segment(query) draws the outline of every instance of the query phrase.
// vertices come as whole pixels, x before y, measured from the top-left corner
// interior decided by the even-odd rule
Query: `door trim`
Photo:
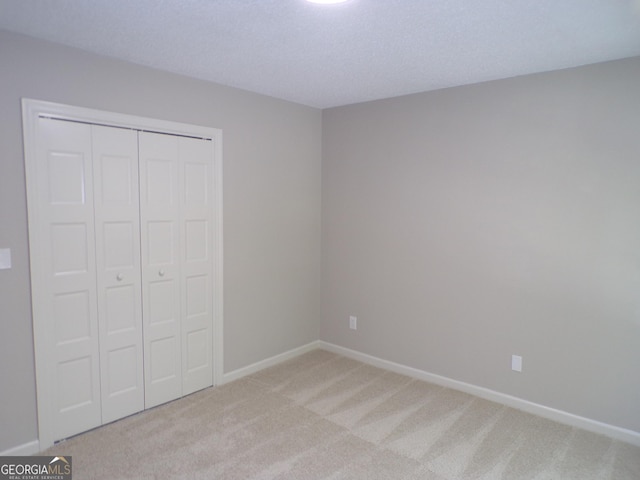
[[[29,232],[36,232],[39,221],[37,207],[37,159],[36,142],[38,137],[37,124],[41,117],[137,130],[193,137],[212,140],[214,149],[213,172],[213,213],[214,217],[213,254],[213,285],[211,294],[214,298],[212,338],[213,386],[223,383],[223,345],[223,231],[222,130],[208,127],[111,112],[32,99],[22,98],[23,133]],[[36,376],[36,392],[42,390],[46,373],[45,359],[37,354],[39,346],[45,342],[34,320],[41,312],[41,308],[31,294]],[[52,445],[54,441],[50,415],[44,401],[37,401],[39,448],[45,449]],[[40,285],[43,280],[36,263],[30,259],[30,270],[32,290]],[[37,253],[37,242],[29,235],[30,256]]]

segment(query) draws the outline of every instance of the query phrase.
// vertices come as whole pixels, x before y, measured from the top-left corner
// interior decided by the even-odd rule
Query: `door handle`
[[[124,277],[123,276],[121,273],[118,273],[116,276],[116,280],[120,282],[121,281],[122,281]]]
[[[163,277],[165,275],[165,271],[161,269],[158,273],[160,277]]]

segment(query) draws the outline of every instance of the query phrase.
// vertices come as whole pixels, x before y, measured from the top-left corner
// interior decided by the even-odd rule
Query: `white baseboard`
[[[607,436],[640,447],[640,433],[576,415],[488,389],[424,371],[396,363],[323,341],[318,341],[318,347],[365,363],[414,378],[457,390],[545,418],[564,424]]]
[[[471,384],[459,381],[393,362],[323,341],[315,341],[310,343],[233,371],[223,375],[222,384],[233,381],[319,348],[351,358],[361,362],[421,380],[460,391],[564,424],[607,436],[640,447],[640,433],[576,415]],[[23,456],[37,454],[40,450],[39,440],[32,441],[0,452],[0,456]]]
[[[607,436],[640,447],[640,433],[569,413],[485,388],[421,370],[386,360],[333,344],[323,341],[315,341],[305,345],[230,372],[224,374],[222,384],[230,382],[293,358],[318,348],[324,349],[362,362],[371,365],[428,382],[467,393],[491,401],[564,424]]]
[[[222,383],[223,384],[236,380],[264,369],[275,365],[313,350],[320,348],[320,341],[313,341],[313,342],[266,359],[230,372],[223,374]]]
[[[27,456],[32,455],[40,451],[40,446],[38,440],[33,440],[33,441],[11,448],[2,452],[0,452],[0,456]]]

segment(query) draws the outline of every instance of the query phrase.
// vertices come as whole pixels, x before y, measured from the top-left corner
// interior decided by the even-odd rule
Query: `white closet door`
[[[178,137],[145,132],[139,132],[140,203],[142,251],[145,393],[145,407],[149,408],[182,396],[180,296],[180,261],[179,186]]]
[[[142,325],[138,168],[138,142],[137,131],[101,126],[92,126],[94,178],[94,189],[98,302],[100,334],[100,357],[102,412],[102,422],[107,423],[144,409],[144,393]]]
[[[28,99],[22,101],[29,231],[39,444],[44,449],[63,439],[131,414],[177,398],[213,384],[213,357],[217,358],[215,375],[222,375],[221,349],[214,352],[212,343],[221,347],[221,338],[212,335],[221,328],[222,301],[221,158],[221,132],[215,129],[111,113]],[[184,135],[146,133],[151,130],[180,132]]]
[[[181,249],[181,261],[182,353],[183,396],[212,385],[213,380],[212,355],[213,293],[213,193],[210,188],[213,184],[212,173],[213,145],[211,141],[181,137],[177,140],[179,144],[180,177]]]
[[[38,139],[36,160],[38,232],[30,232],[38,236],[38,251],[31,251],[31,256],[38,256],[34,292],[34,317],[36,324],[36,352],[39,369],[38,383],[48,403],[42,407],[50,417],[49,429],[44,433],[43,442],[61,439],[95,427],[101,424],[100,386],[95,252],[92,157],[90,125],[40,118],[38,122]]]

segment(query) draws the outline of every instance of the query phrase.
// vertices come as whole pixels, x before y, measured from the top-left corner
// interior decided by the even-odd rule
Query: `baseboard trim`
[[[32,455],[40,451],[40,445],[38,440],[33,440],[33,441],[11,448],[2,452],[0,452],[0,456],[27,456]]]
[[[498,403],[570,426],[580,428],[592,432],[604,435],[640,447],[640,433],[569,413],[485,388],[396,363],[333,344],[323,341],[319,341],[317,346],[328,351],[342,355],[374,366],[463,392]]]
[[[264,369],[278,364],[282,362],[296,357],[313,350],[320,348],[320,341],[314,341],[307,344],[263,360],[227,373],[223,374],[221,384],[223,384],[236,380]]]
[[[327,342],[318,340],[255,363],[224,374],[222,384],[233,381],[319,348],[351,358],[367,364],[412,377],[421,380],[463,392],[567,425],[607,436],[640,447],[640,433],[594,420],[542,405],[482,387],[463,382],[383,359],[354,350]]]

